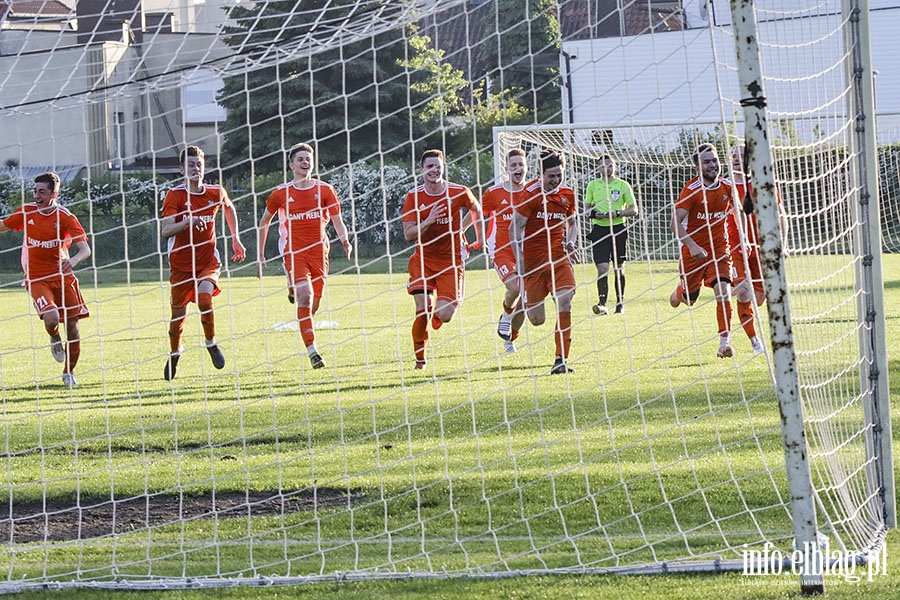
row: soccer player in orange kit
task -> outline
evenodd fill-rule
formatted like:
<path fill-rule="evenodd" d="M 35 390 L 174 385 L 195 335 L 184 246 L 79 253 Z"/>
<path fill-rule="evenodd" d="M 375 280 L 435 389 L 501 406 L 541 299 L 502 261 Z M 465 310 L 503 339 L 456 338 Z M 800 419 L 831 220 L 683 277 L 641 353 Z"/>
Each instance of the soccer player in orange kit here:
<path fill-rule="evenodd" d="M 296 305 L 300 331 L 312 368 L 317 369 L 327 366 L 315 344 L 315 332 L 312 318 L 319 308 L 328 272 L 330 246 L 326 231 L 328 221 L 332 223 L 348 259 L 353 251 L 341 213 L 340 202 L 332 186 L 311 176 L 314 169 L 314 150 L 309 144 L 301 143 L 293 146 L 288 152 L 289 166 L 295 176 L 291 182 L 276 187 L 266 201 L 266 208 L 258 226 L 258 276 L 262 276 L 262 270 L 266 263 L 265 245 L 271 220 L 277 214 L 279 218 L 279 250 Z"/>
<path fill-rule="evenodd" d="M 468 187 L 445 180 L 444 154 L 439 150 L 431 149 L 424 152 L 420 161 L 420 172 L 424 180 L 423 184 L 408 192 L 403 206 L 401 219 L 406 240 L 416 245 L 408 264 L 409 279 L 407 285 L 408 293 L 414 297 L 416 311 L 412 329 L 416 369 L 424 369 L 426 365 L 426 347 L 429 339 L 428 324 L 430 315 L 432 328 L 436 329 L 453 318 L 464 297 L 464 267 L 468 252 L 464 231 L 462 211 L 467 210 L 477 238 L 471 247 L 477 249 L 483 246 L 484 236 L 480 205 Z M 432 302 L 432 294 L 437 296 Z"/>
<path fill-rule="evenodd" d="M 51 354 L 56 361 L 64 363 L 62 382 L 69 388 L 78 386 L 74 373 L 80 354 L 79 320 L 90 316 L 84 301 L 73 269 L 92 255 L 84 229 L 74 214 L 57 202 L 60 186 L 60 178 L 54 171 L 35 176 L 33 190 L 34 202 L 22 205 L 0 223 L 0 231 L 23 231 L 23 264 L 26 286 L 50 339 Z M 64 323 L 66 331 L 66 344 L 62 342 L 59 330 L 60 322 Z M 69 256 L 68 250 L 73 241 L 79 251 L 73 256 Z"/>
<path fill-rule="evenodd" d="M 705 143 L 698 146 L 691 157 L 698 175 L 687 182 L 674 205 L 671 230 L 681 243 L 680 283 L 670 297 L 671 306 L 676 307 L 683 303 L 691 306 L 698 298 L 702 286 L 706 285 L 714 290 L 717 304 L 717 322 L 720 341 L 716 356 L 723 358 L 734 356 L 730 342 L 730 333 L 732 310 L 730 294 L 732 267 L 728 238 L 726 231 L 726 222 L 732 209 L 732 187 L 730 182 L 720 176 L 720 166 L 716 149 L 712 144 Z"/>
<path fill-rule="evenodd" d="M 529 320 L 536 327 L 545 322 L 545 297 L 552 294 L 557 307 L 557 321 L 555 329 L 556 357 L 550 373 L 557 374 L 575 372 L 567 364 L 571 340 L 571 307 L 576 285 L 570 254 L 574 252 L 577 238 L 576 203 L 573 189 L 562 183 L 564 164 L 563 156 L 550 150 L 541 154 L 541 177 L 527 184 L 523 200 L 516 205 L 509 235 L 516 255 L 516 265 L 521 276 L 525 310 Z"/>
<path fill-rule="evenodd" d="M 766 299 L 761 268 L 759 236 L 754 207 L 746 146 L 742 144 L 735 148 L 732 157 L 730 178 L 735 192 L 735 203 L 732 214 L 727 223 L 728 236 L 733 266 L 732 277 L 733 294 L 737 302 L 739 319 L 754 352 L 760 354 L 765 353 L 765 347 L 756 330 L 752 303 L 755 298 L 757 306 L 762 306 Z M 780 196 L 777 195 L 781 235 L 785 235 L 788 229 L 788 222 L 782 206 Z M 742 221 L 744 236 L 742 239 L 738 219 Z"/>
<path fill-rule="evenodd" d="M 233 260 L 241 262 L 245 259 L 245 249 L 240 239 L 236 211 L 225 189 L 219 185 L 204 183 L 205 155 L 198 146 L 188 146 L 179 154 L 180 170 L 186 181 L 168 191 L 164 199 L 160 230 L 162 237 L 166 238 L 170 270 L 171 298 L 171 318 L 168 330 L 171 351 L 164 369 L 164 378 L 171 381 L 176 375 L 178 363 L 183 349 L 182 340 L 187 307 L 190 302 L 197 302 L 207 350 L 216 369 L 224 369 L 225 359 L 216 342 L 212 298 L 220 293 L 218 285 L 221 263 L 216 245 L 215 222 L 219 209 L 223 210 L 232 239 Z"/>
<path fill-rule="evenodd" d="M 481 203 L 483 214 L 488 220 L 487 248 L 491 256 L 493 266 L 506 288 L 503 304 L 503 312 L 500 317 L 497 332 L 504 341 L 504 346 L 507 352 L 512 353 L 516 351 L 514 343 L 524 322 L 525 314 L 520 307 L 520 279 L 516 270 L 515 256 L 509 237 L 509 229 L 512 221 L 514 205 L 523 197 L 527 174 L 526 152 L 519 148 L 508 151 L 506 161 L 507 181 L 490 187 L 482 196 Z"/>

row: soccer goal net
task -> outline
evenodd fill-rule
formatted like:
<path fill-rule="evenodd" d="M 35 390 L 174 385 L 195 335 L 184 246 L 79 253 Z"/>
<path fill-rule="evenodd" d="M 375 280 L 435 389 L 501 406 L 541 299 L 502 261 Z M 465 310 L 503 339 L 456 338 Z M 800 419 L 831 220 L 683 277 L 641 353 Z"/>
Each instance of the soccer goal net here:
<path fill-rule="evenodd" d="M 704 2 L 537 0 L 70 1 L 9 3 L 0 8 L 0 206 L 3 219 L 38 199 L 36 175 L 53 170 L 61 177 L 58 203 L 82 225 L 92 255 L 74 269 L 89 317 L 59 325 L 69 356 L 57 364 L 46 311 L 26 275 L 22 244 L 53 250 L 56 244 L 9 220 L 0 234 L 0 378 L 3 501 L 0 505 L 0 591 L 74 586 L 161 588 L 393 578 L 742 569 L 749 552 L 791 554 L 795 541 L 767 306 L 752 302 L 750 319 L 731 318 L 732 357 L 718 358 L 717 301 L 708 288 L 691 307 L 671 308 L 669 296 L 679 283 L 679 245 L 671 230 L 673 202 L 695 172 L 690 155 L 701 141 L 717 147 L 723 177 L 730 176 L 732 152 L 746 137 L 730 16 Z M 865 0 L 777 0 L 757 11 L 775 181 L 786 218 L 784 258 L 789 300 L 818 536 L 841 559 L 868 561 L 879 552 L 894 517 L 881 264 L 900 248 L 897 122 L 864 111 L 871 52 L 893 41 L 869 34 Z M 507 290 L 486 252 L 473 247 L 466 261 L 464 295 L 452 319 L 429 323 L 423 363 L 416 364 L 417 301 L 407 290 L 412 249 L 401 216 L 407 192 L 425 183 L 419 156 L 432 147 L 444 151 L 447 180 L 470 187 L 476 198 L 506 178 L 506 155 L 523 148 L 531 179 L 540 177 L 540 151 L 556 150 L 566 158 L 564 180 L 575 192 L 578 230 L 567 372 L 550 374 L 561 343 L 555 301 L 547 297 L 545 324 L 526 321 L 514 343 L 497 336 Z M 312 176 L 334 187 L 352 252 L 348 258 L 333 219 L 326 225 L 331 249 L 328 282 L 311 309 L 306 285 L 288 286 L 277 242 L 290 219 L 271 227 L 260 264 L 257 245 L 272 195 L 298 177 L 288 150 L 301 141 L 313 147 Z M 197 284 L 197 304 L 188 304 L 176 373 L 170 346 L 173 321 L 168 200 L 187 184 L 179 154 L 189 144 L 205 153 L 205 189 L 225 188 L 235 213 L 210 220 L 221 266 L 215 298 Z M 634 190 L 639 213 L 625 220 L 628 241 L 622 281 L 609 274 L 610 315 L 594 314 L 599 292 L 582 203 L 604 153 Z M 60 379 L 75 342 L 81 343 L 75 384 Z M 224 365 L 206 347 L 212 322 Z M 240 261 L 232 224 L 247 252 Z M 900 8 L 881 15 L 900 24 Z"/>

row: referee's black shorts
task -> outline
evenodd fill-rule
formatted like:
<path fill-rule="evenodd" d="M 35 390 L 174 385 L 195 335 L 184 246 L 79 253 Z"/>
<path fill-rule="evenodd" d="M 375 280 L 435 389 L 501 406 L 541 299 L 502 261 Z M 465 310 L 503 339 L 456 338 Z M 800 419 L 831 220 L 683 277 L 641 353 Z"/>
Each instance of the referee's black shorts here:
<path fill-rule="evenodd" d="M 592 225 L 589 237 L 592 243 L 592 258 L 595 265 L 605 263 L 623 264 L 626 260 L 627 242 L 627 229 L 625 223 L 611 226 Z"/>

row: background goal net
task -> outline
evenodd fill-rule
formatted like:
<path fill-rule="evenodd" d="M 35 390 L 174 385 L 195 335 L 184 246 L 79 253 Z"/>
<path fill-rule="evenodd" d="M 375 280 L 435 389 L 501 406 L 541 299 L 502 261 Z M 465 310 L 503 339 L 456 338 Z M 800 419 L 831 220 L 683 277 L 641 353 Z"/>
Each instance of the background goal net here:
<path fill-rule="evenodd" d="M 745 552 L 770 544 L 788 554 L 792 547 L 791 513 L 771 352 L 756 354 L 733 317 L 734 358 L 716 359 L 715 300 L 707 289 L 694 307 L 671 309 L 668 296 L 678 283 L 678 245 L 669 228 L 673 200 L 693 173 L 689 156 L 699 142 L 715 143 L 726 175 L 731 151 L 745 137 L 730 16 L 705 9 L 706 2 L 542 0 L 65 1 L 7 4 L 0 20 L 0 210 L 4 217 L 32 198 L 33 176 L 52 168 L 63 178 L 60 200 L 84 225 L 93 254 L 76 272 L 91 316 L 82 322 L 78 387 L 62 387 L 47 335 L 23 287 L 21 233 L 0 234 L 0 377 L 3 501 L 0 507 L 0 591 L 46 586 L 174 587 L 273 580 L 296 583 L 352 578 L 740 569 Z M 900 247 L 897 113 L 859 115 L 850 109 L 871 52 L 890 45 L 890 35 L 869 38 L 867 2 L 777 0 L 758 11 L 775 178 L 789 222 L 785 258 L 819 532 L 832 548 L 862 556 L 881 549 L 886 529 L 894 525 L 882 283 L 871 271 Z M 399 216 L 406 192 L 420 184 L 419 155 L 430 147 L 446 151 L 449 178 L 481 194 L 504 177 L 503 158 L 511 147 L 526 149 L 532 177 L 538 177 L 538 151 L 555 148 L 567 157 L 566 177 L 580 205 L 601 153 L 611 153 L 636 194 L 641 214 L 630 221 L 624 313 L 594 316 L 596 272 L 581 228 L 569 374 L 549 375 L 554 355 L 553 304 L 548 298 L 548 324 L 525 327 L 511 355 L 496 332 L 505 290 L 486 253 L 474 251 L 466 265 L 465 301 L 453 320 L 431 334 L 426 370 L 413 371 L 413 300 L 405 290 L 410 253 Z M 159 222 L 165 192 L 182 183 L 177 153 L 192 143 L 207 153 L 207 180 L 229 190 L 249 259 L 235 262 L 225 222 L 216 223 L 223 266 L 214 308 L 224 370 L 209 364 L 196 305 L 189 310 L 178 376 L 164 381 L 170 313 L 167 253 Z M 316 148 L 316 176 L 335 186 L 355 249 L 350 261 L 333 245 L 330 277 L 314 324 L 324 369 L 312 370 L 283 275 L 275 265 L 256 278 L 257 227 L 270 191 L 292 179 L 285 151 L 300 141 Z M 767 310 L 757 306 L 755 323 L 768 348 Z M 880 17 L 900 25 L 900 9 L 885 8 Z M 266 251 L 277 263 L 274 232 Z"/>

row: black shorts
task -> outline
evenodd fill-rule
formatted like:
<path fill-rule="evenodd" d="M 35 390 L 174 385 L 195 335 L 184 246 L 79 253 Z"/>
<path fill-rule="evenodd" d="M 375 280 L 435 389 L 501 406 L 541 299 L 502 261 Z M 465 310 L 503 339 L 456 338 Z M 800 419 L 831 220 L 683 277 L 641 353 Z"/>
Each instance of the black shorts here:
<path fill-rule="evenodd" d="M 592 243 L 592 257 L 594 265 L 613 262 L 619 266 L 626 261 L 627 242 L 627 229 L 625 224 L 614 225 L 610 227 L 593 224 L 589 236 Z"/>

